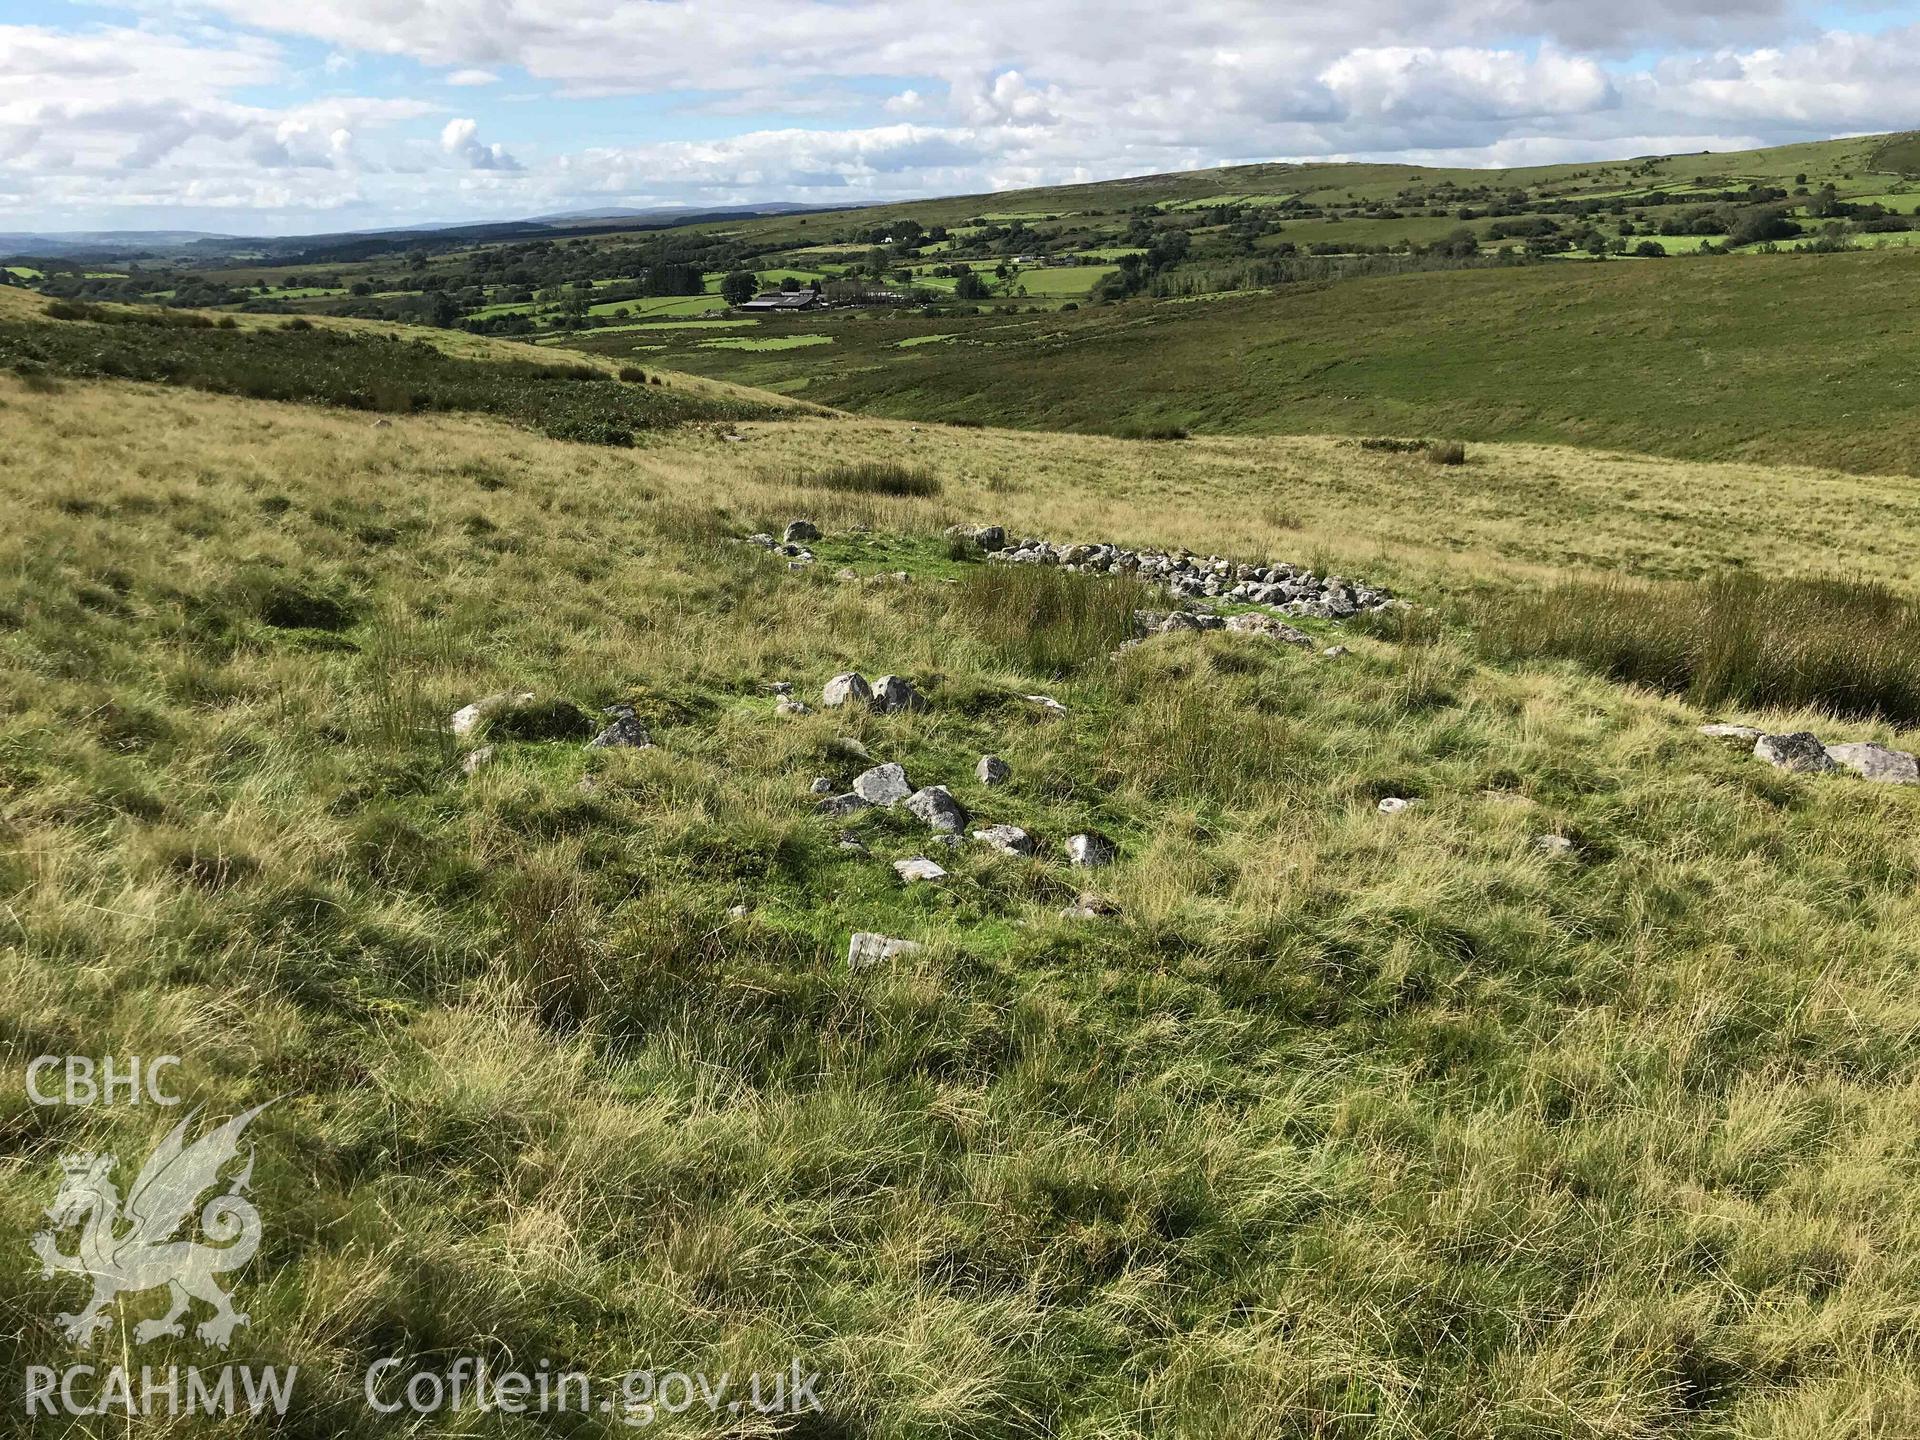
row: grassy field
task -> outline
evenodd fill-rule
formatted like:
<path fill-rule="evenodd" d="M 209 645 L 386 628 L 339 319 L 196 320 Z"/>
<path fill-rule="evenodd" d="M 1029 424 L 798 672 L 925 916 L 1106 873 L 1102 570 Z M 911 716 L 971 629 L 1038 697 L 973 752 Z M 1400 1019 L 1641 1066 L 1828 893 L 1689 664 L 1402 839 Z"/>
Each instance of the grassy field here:
<path fill-rule="evenodd" d="M 1106 276 L 1114 272 L 1112 265 L 1022 267 L 1010 282 L 1016 290 L 1035 297 L 1084 297 Z"/>
<path fill-rule="evenodd" d="M 359 1399 L 371 1358 L 546 1357 L 583 1369 L 819 1370 L 824 1410 L 791 1433 L 818 1436 L 1903 1436 L 1920 1408 L 1920 1200 L 1915 1097 L 1920 793 L 1779 775 L 1697 737 L 1705 712 L 1586 676 L 1568 661 L 1486 663 L 1454 632 L 1401 645 L 1308 622 L 1339 662 L 1235 636 L 1163 636 L 1119 657 L 1069 646 L 1036 672 L 1031 628 L 968 599 L 988 568 L 938 538 L 949 521 L 1316 560 L 1429 599 L 1586 564 L 1657 577 L 1728 566 L 1910 577 L 1920 556 L 1911 485 L 1825 473 L 1489 446 L 1449 470 L 1328 440 L 1249 437 L 1165 445 L 820 417 L 663 430 L 637 451 L 556 443 L 479 416 L 367 416 L 123 382 L 0 380 L 0 705 L 7 1052 L 182 1053 L 187 1097 L 222 1112 L 285 1095 L 255 1126 L 254 1192 L 272 1241 L 236 1290 L 253 1317 L 234 1354 L 301 1366 L 301 1434 L 391 1434 Z M 1042 839 L 1039 859 L 939 850 L 945 881 L 902 888 L 886 863 L 928 843 L 894 811 L 851 821 L 869 853 L 840 850 L 807 785 L 862 769 L 840 736 Z M 43 1110 L 8 1092 L 0 1202 L 24 1235 L 39 1221 L 58 1154 L 80 1145 L 143 1155 L 165 1123 L 140 1110 Z M 465 776 L 447 715 L 504 688 L 583 708 L 632 703 L 657 747 L 609 753 L 500 723 L 490 763 Z M 770 682 L 809 698 L 844 668 L 909 675 L 931 702 L 921 714 L 774 716 Z M 8 1366 L 62 1362 L 53 1282 L 0 1266 Z M 865 460 L 910 462 L 935 492 L 901 499 L 818 489 L 807 476 Z M 730 538 L 806 514 L 827 532 L 804 574 Z M 845 964 L 851 929 L 924 940 L 926 951 L 868 970 Z M 1069 871 L 1060 838 L 1093 825 L 1121 846 L 1111 870 Z M 1785 713 L 1833 738 L 1902 738 L 1879 723 Z M 1104 923 L 1056 917 L 1089 884 L 1121 907 Z M 989 750 L 1013 766 L 1000 790 L 967 778 Z M 660 1434 L 740 1433 L 693 1410 Z M 1019 696 L 1043 689 L 1068 707 L 1051 719 Z"/>

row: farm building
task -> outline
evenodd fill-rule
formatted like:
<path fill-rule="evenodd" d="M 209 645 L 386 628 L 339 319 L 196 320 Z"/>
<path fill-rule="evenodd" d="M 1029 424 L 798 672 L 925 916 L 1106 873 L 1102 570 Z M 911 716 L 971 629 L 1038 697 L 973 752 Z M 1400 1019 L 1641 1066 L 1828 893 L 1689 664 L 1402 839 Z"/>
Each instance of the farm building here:
<path fill-rule="evenodd" d="M 772 291 L 764 292 L 743 303 L 739 308 L 745 311 L 764 312 L 789 312 L 813 310 L 822 307 L 824 302 L 817 289 L 792 291 Z"/>

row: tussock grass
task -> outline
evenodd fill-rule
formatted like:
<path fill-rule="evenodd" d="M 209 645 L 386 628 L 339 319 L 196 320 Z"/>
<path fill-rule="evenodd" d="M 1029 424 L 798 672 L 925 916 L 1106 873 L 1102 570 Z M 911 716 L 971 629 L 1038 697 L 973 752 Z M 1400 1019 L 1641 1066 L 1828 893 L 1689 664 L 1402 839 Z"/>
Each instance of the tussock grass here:
<path fill-rule="evenodd" d="M 1184 441 L 1191 437 L 1187 427 L 1167 422 L 1140 421 L 1121 425 L 1113 433 L 1119 438 L 1133 440 L 1160 441 Z"/>
<path fill-rule="evenodd" d="M 963 578 L 953 597 L 956 615 L 978 643 L 1026 673 L 1042 678 L 1064 675 L 1110 652 L 1134 634 L 1133 612 L 1153 605 L 1157 593 L 1137 580 L 1070 572 L 1047 566 L 1010 565 L 987 568 Z"/>
<path fill-rule="evenodd" d="M 940 493 L 942 486 L 938 475 L 928 468 L 890 461 L 867 461 L 833 466 L 824 469 L 799 472 L 782 477 L 787 484 L 842 493 L 902 497 L 930 497 Z"/>
<path fill-rule="evenodd" d="M 1732 702 L 1749 707 L 1814 708 L 1850 718 L 1882 718 L 1906 725 L 1920 720 L 1920 605 L 1880 583 L 1827 579 L 1782 580 L 1748 574 L 1724 574 L 1701 582 L 1650 584 L 1619 580 L 1564 583 L 1533 594 L 1503 597 L 1482 607 L 1478 633 L 1486 652 L 1500 658 L 1551 656 L 1570 657 L 1613 679 L 1645 684 L 1707 706 Z"/>

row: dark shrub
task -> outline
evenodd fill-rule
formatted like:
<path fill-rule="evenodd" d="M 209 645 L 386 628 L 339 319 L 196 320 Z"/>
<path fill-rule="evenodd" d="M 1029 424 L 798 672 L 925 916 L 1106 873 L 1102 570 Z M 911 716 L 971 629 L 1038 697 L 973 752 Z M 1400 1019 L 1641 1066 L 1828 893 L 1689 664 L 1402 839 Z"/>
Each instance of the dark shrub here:
<path fill-rule="evenodd" d="M 387 413 L 408 413 L 424 407 L 425 397 L 417 394 L 411 387 L 399 380 L 384 378 L 374 380 L 370 391 L 368 408 Z"/>
<path fill-rule="evenodd" d="M 939 478 L 924 468 L 906 466 L 895 462 L 876 461 L 833 467 L 827 470 L 784 477 L 787 483 L 805 487 L 851 493 L 925 497 L 938 494 L 942 488 Z"/>
<path fill-rule="evenodd" d="M 617 373 L 618 378 L 624 382 L 639 384 L 646 383 L 648 377 L 642 368 L 634 366 L 621 366 Z"/>
<path fill-rule="evenodd" d="M 561 415 L 555 417 L 542 426 L 543 433 L 553 439 L 617 447 L 630 447 L 634 442 L 634 433 L 631 428 L 597 416 Z"/>
<path fill-rule="evenodd" d="M 1466 463 L 1467 455 L 1465 445 L 1458 441 L 1434 442 L 1425 449 L 1425 458 L 1431 463 L 1444 466 L 1457 466 Z"/>
<path fill-rule="evenodd" d="M 422 344 L 316 328 L 306 321 L 272 330 L 228 330 L 197 315 L 156 323 L 135 312 L 101 312 L 111 324 L 81 326 L 0 319 L 0 365 L 11 369 L 32 360 L 51 373 L 86 377 L 110 375 L 264 399 L 395 410 L 472 411 L 495 414 L 558 438 L 630 446 L 637 431 L 694 420 L 761 418 L 770 413 L 764 406 L 717 397 L 675 395 L 624 383 L 584 365 L 460 358 Z"/>
<path fill-rule="evenodd" d="M 285 322 L 280 328 L 289 332 L 302 332 L 314 330 L 312 322 L 302 317 L 296 317 Z"/>
<path fill-rule="evenodd" d="M 256 603 L 256 613 L 262 622 L 274 628 L 294 629 L 343 630 L 354 624 L 354 614 L 348 606 L 332 596 L 285 581 L 269 581 L 260 589 Z"/>
<path fill-rule="evenodd" d="M 1125 424 L 1115 432 L 1118 438 L 1152 441 L 1183 441 L 1190 438 L 1188 430 L 1183 427 L 1169 424 L 1150 424 L 1143 422 Z"/>

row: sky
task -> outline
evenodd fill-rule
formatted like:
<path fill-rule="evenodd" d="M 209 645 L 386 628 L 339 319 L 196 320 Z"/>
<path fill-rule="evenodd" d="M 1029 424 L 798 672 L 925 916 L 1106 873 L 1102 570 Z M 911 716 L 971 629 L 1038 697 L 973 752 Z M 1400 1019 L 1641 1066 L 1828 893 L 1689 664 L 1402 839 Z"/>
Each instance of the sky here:
<path fill-rule="evenodd" d="M 791 202 L 836 206 L 1277 160 L 1344 159 L 1492 167 L 1744 147 L 1920 127 L 1920 0 L 1341 0 L 1186 0 L 583 0 L 0 0 L 0 230 L 180 229 L 277 234 L 510 218 L 598 208 Z"/>

